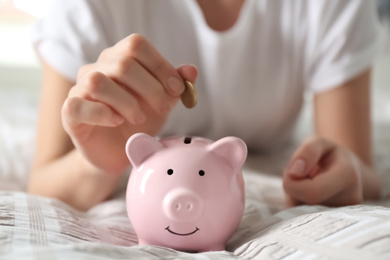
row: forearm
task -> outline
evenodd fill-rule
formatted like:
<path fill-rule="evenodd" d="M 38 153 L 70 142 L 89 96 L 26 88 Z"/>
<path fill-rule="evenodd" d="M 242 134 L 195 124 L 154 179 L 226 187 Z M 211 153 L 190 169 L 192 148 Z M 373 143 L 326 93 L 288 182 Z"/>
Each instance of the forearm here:
<path fill-rule="evenodd" d="M 56 198 L 80 210 L 86 210 L 102 201 L 112 194 L 120 180 L 120 176 L 112 176 L 99 171 L 87 162 L 80 153 L 75 149 L 65 155 L 47 164 L 34 167 L 30 177 L 28 188 L 28 192 L 34 194 L 49 197 Z"/>
<path fill-rule="evenodd" d="M 316 95 L 314 99 L 315 117 L 315 127 L 317 135 L 331 140 L 340 145 L 347 148 L 353 152 L 364 162 L 368 165 L 372 165 L 372 134 L 371 125 L 370 82 L 370 70 L 367 70 L 344 84 L 329 91 Z"/>
<path fill-rule="evenodd" d="M 344 84 L 330 91 L 319 94 L 315 98 L 315 107 L 316 131 L 317 135 L 332 141 L 346 148 L 354 153 L 357 157 L 359 162 L 355 164 L 355 170 L 359 172 L 361 177 L 363 198 L 370 200 L 379 198 L 380 190 L 379 179 L 372 162 L 371 126 L 370 99 L 370 70 L 367 70 Z"/>

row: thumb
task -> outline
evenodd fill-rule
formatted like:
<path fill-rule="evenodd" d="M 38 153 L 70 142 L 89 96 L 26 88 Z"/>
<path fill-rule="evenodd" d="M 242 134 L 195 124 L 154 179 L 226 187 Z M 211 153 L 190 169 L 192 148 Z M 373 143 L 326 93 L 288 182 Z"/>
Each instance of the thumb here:
<path fill-rule="evenodd" d="M 322 158 L 331 151 L 335 147 L 333 143 L 323 138 L 319 137 L 312 137 L 305 140 L 300 147 L 296 150 L 291 159 L 287 167 L 284 172 L 284 174 L 293 179 L 302 179 L 308 177 L 313 177 L 319 169 L 319 164 Z"/>

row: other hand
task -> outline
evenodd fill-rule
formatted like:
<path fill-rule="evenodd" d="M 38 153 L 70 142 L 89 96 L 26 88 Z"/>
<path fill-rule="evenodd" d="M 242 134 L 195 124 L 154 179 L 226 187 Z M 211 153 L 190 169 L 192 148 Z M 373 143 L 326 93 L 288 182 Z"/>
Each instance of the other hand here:
<path fill-rule="evenodd" d="M 301 204 L 320 204 L 328 206 L 341 206 L 363 203 L 363 191 L 362 174 L 368 174 L 363 171 L 370 171 L 370 167 L 364 164 L 357 156 L 347 149 L 328 140 L 320 137 L 313 137 L 306 139 L 293 155 L 288 165 L 283 174 L 283 184 L 286 195 L 286 201 L 288 206 L 295 206 Z"/>

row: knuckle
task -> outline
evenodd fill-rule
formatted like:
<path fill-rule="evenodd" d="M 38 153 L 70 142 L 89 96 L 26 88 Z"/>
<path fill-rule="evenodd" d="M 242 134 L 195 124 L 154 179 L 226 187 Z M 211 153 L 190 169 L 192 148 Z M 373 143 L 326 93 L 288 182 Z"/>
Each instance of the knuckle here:
<path fill-rule="evenodd" d="M 130 54 L 137 53 L 141 50 L 146 43 L 146 39 L 141 35 L 136 33 L 133 33 L 126 38 L 125 42 L 127 46 L 127 49 Z"/>
<path fill-rule="evenodd" d="M 86 76 L 85 85 L 85 86 L 87 90 L 90 94 L 93 94 L 101 92 L 104 87 L 104 85 L 105 75 L 100 72 L 92 72 Z"/>
<path fill-rule="evenodd" d="M 117 72 L 117 77 L 121 78 L 122 77 L 128 74 L 136 64 L 136 62 L 134 59 L 127 57 L 121 57 L 117 62 L 117 66 L 116 70 Z"/>
<path fill-rule="evenodd" d="M 77 79 L 80 79 L 81 78 L 90 70 L 91 64 L 86 64 L 82 66 L 81 66 L 79 70 L 78 69 Z"/>
<path fill-rule="evenodd" d="M 106 57 L 108 57 L 111 50 L 111 48 L 105 48 L 100 54 L 98 58 L 98 60 L 103 59 Z"/>

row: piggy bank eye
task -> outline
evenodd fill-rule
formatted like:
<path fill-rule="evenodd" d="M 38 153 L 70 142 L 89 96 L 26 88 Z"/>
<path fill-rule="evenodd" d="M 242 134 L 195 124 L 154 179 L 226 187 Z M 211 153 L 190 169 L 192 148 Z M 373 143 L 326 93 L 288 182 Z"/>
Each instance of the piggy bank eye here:
<path fill-rule="evenodd" d="M 204 176 L 205 174 L 206 173 L 202 170 L 200 170 L 199 173 L 200 176 Z"/>
<path fill-rule="evenodd" d="M 167 172 L 168 175 L 172 175 L 173 174 L 173 170 L 172 169 L 168 169 Z"/>

